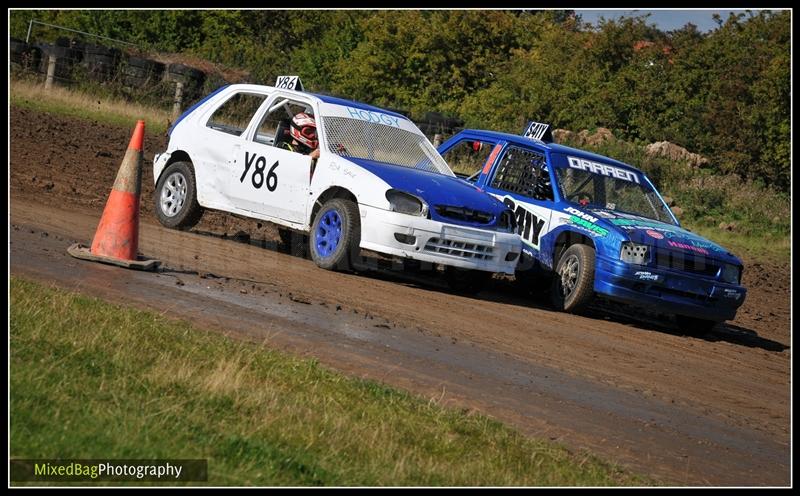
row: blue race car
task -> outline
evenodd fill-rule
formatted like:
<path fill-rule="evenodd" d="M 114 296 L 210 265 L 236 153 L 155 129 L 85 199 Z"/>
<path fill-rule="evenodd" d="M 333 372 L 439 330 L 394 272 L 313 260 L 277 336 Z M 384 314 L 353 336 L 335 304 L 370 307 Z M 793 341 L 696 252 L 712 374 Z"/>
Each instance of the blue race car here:
<path fill-rule="evenodd" d="M 533 283 L 547 281 L 553 306 L 567 312 L 580 312 L 596 295 L 674 315 L 685 330 L 707 331 L 717 323 L 734 318 L 746 295 L 746 290 L 741 284 L 742 262 L 724 248 L 683 228 L 646 175 L 634 167 L 607 157 L 552 143 L 545 125 L 533 123 L 524 136 L 483 130 L 463 130 L 441 145 L 439 151 L 453 169 L 467 174 L 459 174 L 463 179 L 500 199 L 515 212 L 517 228 L 523 243 L 523 253 L 516 272 L 516 279 Z M 537 129 L 539 134 L 531 138 L 531 131 Z"/>

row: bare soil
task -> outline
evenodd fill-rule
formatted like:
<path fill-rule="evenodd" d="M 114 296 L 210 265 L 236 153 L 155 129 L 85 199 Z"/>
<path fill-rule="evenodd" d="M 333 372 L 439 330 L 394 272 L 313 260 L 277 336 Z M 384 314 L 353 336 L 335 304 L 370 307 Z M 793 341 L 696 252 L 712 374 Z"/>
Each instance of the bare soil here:
<path fill-rule="evenodd" d="M 147 134 L 141 205 L 140 252 L 165 261 L 160 274 L 108 276 L 115 268 L 92 269 L 62 253 L 71 240 L 90 241 L 133 130 L 11 107 L 10 161 L 12 244 L 11 271 L 144 306 L 171 310 L 179 316 L 250 336 L 283 335 L 277 346 L 310 354 L 333 367 L 431 395 L 449 388 L 452 403 L 494 415 L 533 435 L 555 439 L 575 449 L 587 449 L 674 485 L 788 485 L 790 475 L 790 265 L 745 259 L 744 283 L 749 294 L 736 319 L 704 335 L 686 335 L 669 322 L 607 313 L 602 307 L 583 317 L 557 313 L 542 302 L 519 292 L 512 282 L 500 278 L 474 298 L 449 293 L 434 273 L 408 275 L 395 264 L 374 260 L 373 269 L 354 274 L 324 272 L 305 258 L 277 252 L 278 232 L 271 224 L 210 211 L 192 232 L 169 231 L 159 226 L 153 213 L 152 153 L 165 149 L 166 137 Z M 162 284 L 151 296 L 129 284 L 135 278 L 138 284 Z M 262 315 L 249 321 L 243 308 Z M 165 293 L 180 303 L 171 305 Z"/>

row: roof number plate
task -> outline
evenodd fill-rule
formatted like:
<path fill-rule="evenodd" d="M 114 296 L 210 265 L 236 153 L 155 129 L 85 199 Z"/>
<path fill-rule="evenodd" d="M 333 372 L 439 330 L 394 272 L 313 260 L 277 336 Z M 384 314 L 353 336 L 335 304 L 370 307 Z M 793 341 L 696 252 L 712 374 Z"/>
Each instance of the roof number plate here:
<path fill-rule="evenodd" d="M 552 141 L 552 136 L 549 132 L 550 124 L 539 123 L 534 121 L 530 121 L 525 130 L 523 136 L 537 140 L 542 141 Z"/>
<path fill-rule="evenodd" d="M 275 87 L 281 89 L 287 89 L 300 91 L 304 91 L 302 83 L 299 76 L 278 76 L 276 80 Z"/>

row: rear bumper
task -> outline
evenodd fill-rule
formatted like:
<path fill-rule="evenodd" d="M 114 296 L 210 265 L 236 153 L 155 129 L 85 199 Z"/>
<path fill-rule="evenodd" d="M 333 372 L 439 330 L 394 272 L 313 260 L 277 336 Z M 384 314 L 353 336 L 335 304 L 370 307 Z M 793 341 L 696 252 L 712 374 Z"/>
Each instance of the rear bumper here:
<path fill-rule="evenodd" d="M 596 292 L 611 299 L 650 308 L 656 311 L 720 322 L 733 319 L 746 298 L 746 288 L 681 272 L 645 266 L 634 265 L 603 257 L 597 257 L 594 287 Z"/>
<path fill-rule="evenodd" d="M 361 247 L 378 252 L 417 260 L 469 269 L 513 274 L 519 258 L 521 243 L 519 236 L 514 233 L 506 233 L 458 226 L 428 219 L 384 210 L 359 203 L 361 218 Z"/>

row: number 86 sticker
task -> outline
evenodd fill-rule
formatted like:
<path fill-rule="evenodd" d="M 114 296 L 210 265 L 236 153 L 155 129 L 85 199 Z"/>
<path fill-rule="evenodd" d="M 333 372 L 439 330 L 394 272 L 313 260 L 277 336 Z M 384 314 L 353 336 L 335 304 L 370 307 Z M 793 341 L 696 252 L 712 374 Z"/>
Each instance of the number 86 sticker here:
<path fill-rule="evenodd" d="M 265 178 L 266 160 L 263 156 L 259 156 L 255 154 L 251 155 L 246 151 L 245 158 L 245 168 L 240 178 L 240 182 L 243 182 L 250 168 L 254 166 L 251 178 L 251 183 L 255 188 L 260 189 L 266 182 L 266 187 L 270 192 L 274 192 L 277 188 L 278 182 L 278 178 L 275 170 L 279 164 L 278 160 L 272 165 L 266 175 L 266 181 Z"/>

